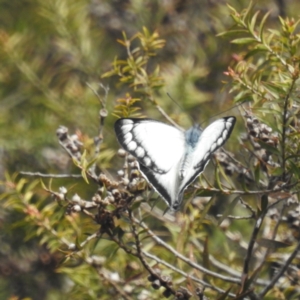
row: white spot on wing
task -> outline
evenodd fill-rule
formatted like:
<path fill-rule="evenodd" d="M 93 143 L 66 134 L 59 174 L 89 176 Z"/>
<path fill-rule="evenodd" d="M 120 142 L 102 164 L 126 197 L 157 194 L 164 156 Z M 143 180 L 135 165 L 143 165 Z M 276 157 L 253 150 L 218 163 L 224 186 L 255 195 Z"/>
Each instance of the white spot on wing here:
<path fill-rule="evenodd" d="M 145 157 L 143 160 L 143 163 L 146 167 L 151 165 L 151 161 L 149 157 Z"/>
<path fill-rule="evenodd" d="M 126 134 L 132 130 L 133 126 L 133 124 L 130 124 L 126 125 L 122 125 L 122 133 L 125 134 Z"/>
<path fill-rule="evenodd" d="M 216 147 L 217 147 L 216 143 L 213 143 L 210 150 L 211 152 L 215 151 Z"/>
<path fill-rule="evenodd" d="M 217 145 L 220 146 L 222 145 L 223 141 L 222 137 L 221 139 L 220 137 L 217 142 Z"/>
<path fill-rule="evenodd" d="M 136 152 L 137 157 L 141 158 L 142 157 L 145 155 L 145 152 L 143 148 L 141 147 L 139 147 L 137 148 L 135 154 Z"/>
<path fill-rule="evenodd" d="M 129 151 L 134 151 L 137 147 L 137 143 L 133 141 L 132 141 L 128 143 L 127 148 Z"/>
<path fill-rule="evenodd" d="M 234 119 L 229 119 L 226 123 L 225 125 L 227 130 L 231 130 L 230 129 L 232 126 L 232 120 Z"/>
<path fill-rule="evenodd" d="M 124 143 L 127 144 L 129 144 L 132 140 L 133 136 L 130 132 L 124 135 Z"/>
<path fill-rule="evenodd" d="M 129 124 L 133 125 L 133 121 L 130 119 L 123 119 L 122 121 L 123 125 L 131 125 Z"/>
<path fill-rule="evenodd" d="M 225 140 L 226 140 L 228 135 L 228 131 L 226 130 L 224 130 L 222 136 L 224 141 Z"/>

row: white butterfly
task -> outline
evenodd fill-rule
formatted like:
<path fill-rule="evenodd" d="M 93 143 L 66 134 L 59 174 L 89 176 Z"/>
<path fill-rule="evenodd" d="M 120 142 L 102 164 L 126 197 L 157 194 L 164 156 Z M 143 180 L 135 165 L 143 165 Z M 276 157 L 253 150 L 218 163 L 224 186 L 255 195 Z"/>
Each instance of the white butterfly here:
<path fill-rule="evenodd" d="M 223 145 L 230 136 L 237 118 L 230 116 L 215 121 L 202 131 L 199 125 L 194 126 L 184 132 L 172 126 L 151 119 L 123 118 L 116 121 L 115 126 L 116 135 L 119 142 L 124 149 L 135 157 L 139 163 L 140 170 L 146 179 L 151 183 L 154 188 L 164 199 L 172 210 L 178 210 L 182 202 L 184 191 L 203 171 L 210 159 L 213 152 Z"/>

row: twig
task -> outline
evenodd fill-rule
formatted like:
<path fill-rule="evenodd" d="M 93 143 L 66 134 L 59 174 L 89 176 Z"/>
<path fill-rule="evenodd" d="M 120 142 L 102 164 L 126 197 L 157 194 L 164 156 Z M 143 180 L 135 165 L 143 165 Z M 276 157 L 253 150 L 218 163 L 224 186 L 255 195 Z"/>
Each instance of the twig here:
<path fill-rule="evenodd" d="M 133 219 L 135 223 L 139 224 L 142 228 L 146 230 L 152 239 L 158 244 L 162 246 L 172 253 L 174 256 L 183 261 L 192 267 L 206 274 L 220 279 L 229 282 L 240 284 L 240 280 L 237 278 L 228 277 L 211 271 L 201 266 L 190 260 L 159 238 L 151 231 L 145 223 L 141 222 L 140 223 L 137 219 Z"/>
<path fill-rule="evenodd" d="M 80 247 L 82 248 L 90 241 L 98 237 L 99 237 L 99 233 L 97 232 L 87 237 L 84 241 L 80 243 Z"/>
<path fill-rule="evenodd" d="M 291 85 L 287 94 L 284 100 L 284 107 L 282 119 L 282 137 L 281 141 L 282 157 L 282 168 L 283 172 L 282 177 L 283 182 L 285 182 L 286 172 L 285 167 L 286 169 L 286 129 L 288 117 L 287 115 L 287 111 L 290 97 L 295 84 L 297 78 L 293 78 Z"/>
<path fill-rule="evenodd" d="M 256 214 L 255 210 L 246 202 L 241 198 L 240 197 L 240 201 L 242 204 L 243 205 L 251 212 L 252 216 L 255 216 Z"/>
<path fill-rule="evenodd" d="M 170 269 L 180 274 L 186 278 L 192 279 L 193 281 L 198 283 L 205 287 L 205 288 L 209 288 L 216 291 L 221 293 L 225 293 L 225 291 L 219 288 L 204 281 L 186 273 L 180 269 L 179 269 L 173 266 L 175 265 L 170 264 L 163 260 L 162 260 L 156 256 L 149 253 L 145 251 L 142 251 L 144 255 L 160 264 L 165 266 Z M 227 294 L 231 297 L 235 297 L 236 295 L 231 293 Z"/>
<path fill-rule="evenodd" d="M 246 258 L 245 256 L 243 271 L 241 279 L 241 283 L 242 289 L 241 287 L 240 293 L 244 292 L 245 284 L 248 278 L 249 268 L 250 261 L 251 259 L 254 246 L 255 242 L 256 242 L 257 236 L 262 225 L 263 221 L 264 218 L 267 212 L 267 209 L 264 209 L 261 213 L 256 222 L 250 240 L 247 251 Z"/>
<path fill-rule="evenodd" d="M 234 220 L 240 220 L 253 219 L 253 215 L 245 216 L 237 216 L 229 215 L 227 216 L 226 217 L 226 218 Z M 221 214 L 217 214 L 218 219 L 219 218 L 223 217 L 223 215 Z"/>
<path fill-rule="evenodd" d="M 34 176 L 44 178 L 74 178 L 79 179 L 77 178 L 82 178 L 82 175 L 78 174 L 46 174 L 38 172 L 33 172 L 21 171 L 20 173 L 21 175 L 30 176 Z"/>
<path fill-rule="evenodd" d="M 287 269 L 290 264 L 296 256 L 297 255 L 299 250 L 300 250 L 300 242 L 298 242 L 298 244 L 294 251 L 286 261 L 286 262 L 278 272 L 273 278 L 269 284 L 259 293 L 260 299 L 264 299 L 263 298 L 270 289 L 275 285 L 278 280 L 284 273 Z"/>
<path fill-rule="evenodd" d="M 150 267 L 146 261 L 143 256 L 143 252 L 141 248 L 141 244 L 136 230 L 135 222 L 134 222 L 131 210 L 128 210 L 128 214 L 131 221 L 132 231 L 135 241 L 138 256 L 141 262 L 145 268 L 154 278 L 157 277 L 160 281 L 163 286 L 169 290 L 169 292 L 173 294 L 174 296 L 176 293 L 176 292 L 170 283 L 169 285 L 168 282 L 164 282 L 156 272 Z"/>
<path fill-rule="evenodd" d="M 128 295 L 124 289 L 124 283 L 121 283 L 121 286 L 120 286 L 113 280 L 108 276 L 105 275 L 103 271 L 103 270 L 97 268 L 97 271 L 99 275 L 109 282 L 117 292 L 121 295 L 122 299 L 127 300 L 133 300 L 133 298 Z"/>
<path fill-rule="evenodd" d="M 99 83 L 100 87 L 104 90 L 105 94 L 104 97 L 101 97 L 97 91 L 88 83 L 85 84 L 92 90 L 92 91 L 97 97 L 99 101 L 101 104 L 102 108 L 106 108 L 106 103 L 108 95 L 109 90 L 109 86 L 105 86 L 101 83 Z"/>
<path fill-rule="evenodd" d="M 222 152 L 234 163 L 237 165 L 239 165 L 243 170 L 247 170 L 248 172 L 249 168 L 248 168 L 241 163 L 240 161 L 236 159 L 225 150 L 224 147 L 221 147 L 220 150 Z"/>
<path fill-rule="evenodd" d="M 168 114 L 163 110 L 161 106 L 160 106 L 156 103 L 153 101 L 151 101 L 155 103 L 155 106 L 160 113 L 174 126 L 180 130 L 182 130 L 184 129 L 177 124 L 177 123 L 172 120 L 172 118 L 170 118 Z"/>
<path fill-rule="evenodd" d="M 241 190 L 219 189 L 210 187 L 206 188 L 201 187 L 197 185 L 193 185 L 198 189 L 198 191 L 204 190 L 202 191 L 208 191 L 225 194 L 226 195 L 255 195 L 270 194 L 282 191 L 282 190 L 290 188 L 290 187 L 296 185 L 294 184 L 292 185 L 284 185 L 280 187 L 275 189 L 271 189 L 258 191 L 241 191 Z"/>
<path fill-rule="evenodd" d="M 103 139 L 103 131 L 105 120 L 108 114 L 108 112 L 106 108 L 106 104 L 109 90 L 109 86 L 105 86 L 101 83 L 99 84 L 100 86 L 104 91 L 104 97 L 101 97 L 98 92 L 94 89 L 92 87 L 89 83 L 86 83 L 87 85 L 93 92 L 97 97 L 101 105 L 101 109 L 99 111 L 99 128 L 98 135 L 94 138 L 95 148 L 95 156 L 98 157 L 96 156 L 100 153 L 100 149 Z M 95 174 L 96 163 L 95 163 L 90 167 L 90 171 Z"/>
<path fill-rule="evenodd" d="M 285 209 L 285 205 L 283 205 L 282 210 L 281 208 L 280 214 L 278 218 L 277 222 L 274 228 L 272 235 L 271 240 L 275 240 L 280 223 L 282 219 L 283 214 Z M 271 248 L 267 248 L 261 260 L 261 262 L 259 266 L 256 269 L 254 273 L 255 275 L 256 273 L 258 277 L 258 271 L 260 271 L 263 267 L 266 261 L 267 261 L 267 257 L 268 257 L 271 251 Z M 253 281 L 254 283 L 254 280 Z"/>

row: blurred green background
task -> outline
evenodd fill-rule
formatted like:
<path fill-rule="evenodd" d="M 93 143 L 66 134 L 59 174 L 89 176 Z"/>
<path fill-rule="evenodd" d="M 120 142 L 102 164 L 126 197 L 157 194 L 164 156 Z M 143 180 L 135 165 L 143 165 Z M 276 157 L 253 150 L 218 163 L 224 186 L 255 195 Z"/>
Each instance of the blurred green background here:
<path fill-rule="evenodd" d="M 192 121 L 201 122 L 232 107 L 231 96 L 228 92 L 230 86 L 224 86 L 225 72 L 235 58 L 236 51 L 242 51 L 242 46 L 230 44 L 229 40 L 216 35 L 232 26 L 227 4 L 235 7 L 238 11 L 248 6 L 249 1 L 189 0 L 185 1 L 175 0 L 158 1 L 124 0 L 103 1 L 99 0 L 49 0 L 0 0 L 0 179 L 5 181 L 5 175 L 21 171 L 52 173 L 79 173 L 57 141 L 56 130 L 60 124 L 67 126 L 71 132 L 81 132 L 85 140 L 91 141 L 98 132 L 99 101 L 87 83 L 97 89 L 100 82 L 110 88 L 107 101 L 108 115 L 104 130 L 104 149 L 110 149 L 106 163 L 113 174 L 117 168 L 111 160 L 114 153 L 118 148 L 112 128 L 116 118 L 111 114 L 118 98 L 123 98 L 129 91 L 134 97 L 135 93 L 130 87 L 120 84 L 117 77 L 102 78 L 103 74 L 111 69 L 114 58 L 127 58 L 126 49 L 117 42 L 124 31 L 129 38 L 146 27 L 150 32 L 157 31 L 166 44 L 151 61 L 152 66 L 159 65 L 164 86 L 156 90 L 155 99 L 181 126 L 188 127 Z M 51 253 L 35 239 L 22 241 L 27 228 L 12 226 L 22 215 L 0 206 L 0 299 L 65 299 L 62 293 L 74 289 L 67 277 L 56 272 L 55 268 L 61 257 L 58 253 Z M 277 27 L 279 16 L 299 17 L 300 5 L 298 1 L 266 0 L 256 2 L 255 9 L 264 13 L 272 11 L 268 21 L 268 27 Z M 142 113 L 148 117 L 162 119 L 156 109 L 145 101 L 141 101 Z M 93 294 L 83 296 L 79 293 L 78 299 L 97 299 Z M 168 97 L 167 92 L 177 102 L 179 107 Z M 87 199 L 93 191 L 85 191 Z"/>

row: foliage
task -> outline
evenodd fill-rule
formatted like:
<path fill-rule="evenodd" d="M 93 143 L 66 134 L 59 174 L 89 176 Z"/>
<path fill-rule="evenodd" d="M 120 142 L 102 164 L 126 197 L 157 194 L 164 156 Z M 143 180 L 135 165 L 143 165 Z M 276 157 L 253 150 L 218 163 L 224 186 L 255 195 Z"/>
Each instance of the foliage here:
<path fill-rule="evenodd" d="M 136 2 L 131 4 L 91 1 L 91 16 L 86 12 L 86 1 L 61 0 L 52 2 L 29 1 L 29 6 L 19 6 L 20 24 L 7 22 L 6 30 L 2 29 L 0 55 L 4 63 L 0 71 L 3 123 L 10 129 L 1 134 L 2 142 L 14 139 L 5 149 L 11 158 L 5 167 L 14 171 L 22 166 L 35 171 L 42 169 L 44 173 L 6 174 L 1 183 L 1 223 L 0 298 L 75 299 L 158 299 L 171 296 L 176 299 L 203 299 L 204 295 L 210 299 L 299 299 L 298 273 L 299 227 L 298 195 L 299 191 L 299 109 L 298 98 L 299 64 L 299 21 L 281 16 L 276 24 L 269 12 L 259 13 L 251 3 L 246 9 L 235 9 L 236 5 L 228 5 L 232 20 L 231 29 L 227 19 L 222 23 L 217 16 L 226 9 L 224 5 L 212 5 L 209 11 L 216 17 L 209 19 L 197 5 L 171 2 L 172 7 L 166 8 L 153 1 L 147 2 L 152 15 Z M 229 53 L 234 58 L 226 73 L 231 94 L 241 113 L 240 121 L 226 148 L 216 153 L 214 161 L 196 183 L 186 191 L 185 203 L 180 212 L 163 214 L 167 206 L 159 199 L 154 199 L 148 185 L 140 175 L 135 160 L 121 149 L 117 150 L 112 125 L 117 117 L 155 116 L 175 125 L 185 123 L 183 118 L 163 95 L 164 85 L 174 84 L 174 97 L 180 99 L 180 104 L 196 115 L 201 99 L 211 100 L 217 93 L 222 67 L 216 67 L 216 60 L 225 67 Z M 47 146 L 53 148 L 54 131 L 60 122 L 66 125 L 57 129 L 57 139 L 65 153 L 52 149 L 43 156 L 50 166 L 41 164 L 37 154 Z M 33 26 L 27 15 L 36 4 L 36 13 Z M 196 35 L 207 46 L 200 49 L 193 42 Z M 202 115 L 211 114 L 217 104 L 211 102 Z M 112 88 L 97 84 L 100 77 Z M 233 48 L 223 49 L 229 38 Z M 219 34 L 220 38 L 208 34 L 208 29 Z M 35 155 L 29 156 L 26 150 L 35 149 Z M 224 91 L 223 98 L 227 100 L 231 97 Z M 31 176 L 38 176 L 41 180 L 31 180 Z M 103 20 L 97 28 L 97 20 Z"/>

